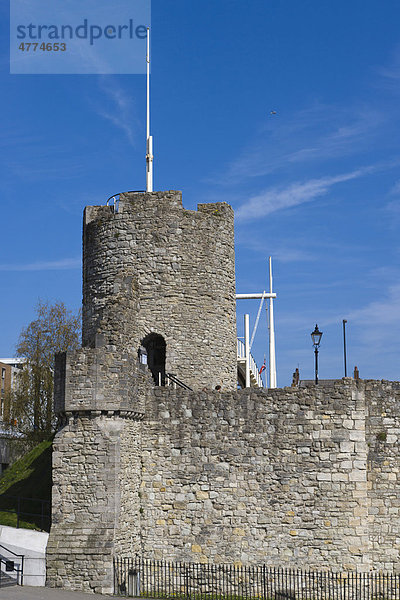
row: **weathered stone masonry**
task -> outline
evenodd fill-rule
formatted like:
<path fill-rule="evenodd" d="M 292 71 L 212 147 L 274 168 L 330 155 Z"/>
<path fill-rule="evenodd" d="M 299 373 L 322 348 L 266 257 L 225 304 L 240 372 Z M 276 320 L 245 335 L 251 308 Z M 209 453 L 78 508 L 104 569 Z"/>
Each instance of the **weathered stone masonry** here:
<path fill-rule="evenodd" d="M 236 322 L 233 211 L 226 203 L 200 204 L 197 211 L 183 210 L 181 192 L 170 191 L 141 194 L 125 194 L 120 197 L 118 213 L 108 206 L 86 207 L 84 220 L 83 291 L 83 346 L 93 346 L 96 333 L 102 334 L 107 342 L 136 354 L 143 338 L 154 331 L 166 340 L 166 371 L 174 373 L 191 388 L 213 387 L 218 383 L 229 389 L 236 389 Z"/>
<path fill-rule="evenodd" d="M 113 554 L 128 556 L 137 553 L 148 557 L 218 563 L 225 562 L 318 568 L 395 570 L 399 568 L 399 455 L 398 446 L 400 383 L 347 380 L 330 387 L 274 390 L 248 390 L 226 393 L 157 389 L 147 395 L 145 413 L 133 420 L 115 413 L 70 416 L 68 423 L 57 436 L 54 461 L 55 519 L 49 545 L 49 584 L 78 589 L 111 590 L 111 561 Z"/>
<path fill-rule="evenodd" d="M 86 209 L 84 284 L 84 349 L 56 358 L 56 410 L 63 421 L 54 441 L 53 523 L 48 546 L 48 585 L 91 591 L 112 592 L 112 559 L 114 555 L 219 563 L 265 564 L 276 566 L 370 570 L 375 569 L 396 570 L 400 569 L 399 473 L 400 383 L 345 379 L 328 385 L 274 390 L 234 390 L 231 371 L 222 362 L 224 347 L 233 344 L 230 299 L 221 288 L 224 280 L 232 287 L 233 252 L 230 240 L 218 228 L 218 218 L 231 222 L 231 209 L 214 205 L 200 214 L 183 210 L 175 192 L 127 198 L 116 215 L 105 206 Z M 187 374 L 195 392 L 156 387 L 148 369 L 138 361 L 137 346 L 152 328 L 167 340 L 167 361 L 182 380 Z M 196 237 L 197 255 L 210 266 L 205 271 L 218 286 L 191 274 L 201 266 L 191 254 L 189 236 L 178 251 L 177 232 L 187 220 Z M 208 315 L 214 314 L 213 327 L 225 332 L 214 352 L 213 343 L 203 344 L 209 325 L 200 313 L 203 302 Z M 200 390 L 214 382 L 213 373 L 224 383 L 224 393 Z M 174 224 L 170 253 L 167 233 L 158 238 L 163 223 Z M 175 262 L 180 263 L 182 287 L 174 287 L 172 273 Z M 222 245 L 213 247 L 206 230 L 216 228 Z M 208 256 L 208 248 L 221 253 L 221 264 Z M 153 235 L 145 222 L 145 214 L 157 225 Z M 160 271 L 151 279 L 151 271 L 158 263 Z M 189 352 L 190 361 L 180 357 L 179 352 Z M 188 365 L 193 360 L 205 375 Z M 171 215 L 167 215 L 168 202 L 172 202 Z M 189 308 L 184 308 L 187 291 Z"/>
<path fill-rule="evenodd" d="M 396 569 L 400 568 L 399 501 L 399 469 L 400 383 L 345 380 L 328 387 L 274 390 L 247 390 L 230 394 L 188 394 L 157 389 L 142 424 L 142 500 L 144 512 L 141 525 L 143 552 L 146 556 L 196 561 L 258 563 L 300 567 L 350 569 Z"/>
<path fill-rule="evenodd" d="M 48 583 L 53 586 L 89 590 L 112 590 L 112 556 L 119 533 L 124 531 L 119 548 L 120 552 L 133 553 L 140 551 L 139 511 L 140 443 L 141 436 L 140 422 L 143 417 L 146 398 L 152 387 L 152 378 L 137 362 L 137 357 L 133 358 L 124 352 L 117 352 L 115 347 L 103 347 L 101 336 L 95 339 L 102 344 L 97 348 L 88 348 L 57 356 L 56 370 L 60 377 L 56 381 L 56 409 L 61 419 L 61 427 L 54 441 L 53 462 L 53 521 L 48 551 Z M 121 482 L 120 473 L 129 471 L 129 478 Z"/>

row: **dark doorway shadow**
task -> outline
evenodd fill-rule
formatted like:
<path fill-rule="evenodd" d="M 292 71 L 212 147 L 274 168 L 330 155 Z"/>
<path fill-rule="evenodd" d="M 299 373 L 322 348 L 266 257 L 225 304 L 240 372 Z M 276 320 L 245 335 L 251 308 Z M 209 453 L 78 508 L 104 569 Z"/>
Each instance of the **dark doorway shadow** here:
<path fill-rule="evenodd" d="M 151 372 L 156 385 L 165 385 L 165 375 L 166 353 L 166 343 L 164 339 L 161 335 L 155 333 L 151 333 L 143 339 L 141 345 L 147 350 L 147 365 Z"/>

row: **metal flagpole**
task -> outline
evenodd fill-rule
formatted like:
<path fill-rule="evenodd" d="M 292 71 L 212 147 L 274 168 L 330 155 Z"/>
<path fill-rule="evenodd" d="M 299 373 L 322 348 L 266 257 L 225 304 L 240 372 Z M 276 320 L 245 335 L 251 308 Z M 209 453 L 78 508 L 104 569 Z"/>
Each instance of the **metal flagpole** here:
<path fill-rule="evenodd" d="M 269 387 L 273 389 L 277 387 L 276 367 L 275 350 L 275 342 L 274 321 L 273 308 L 272 275 L 272 259 L 273 258 L 269 257 L 269 280 L 270 286 L 269 309 Z"/>
<path fill-rule="evenodd" d="M 147 70 L 147 103 L 146 126 L 146 192 L 153 192 L 153 139 L 150 133 L 150 28 L 147 26 L 147 52 L 146 56 Z"/>

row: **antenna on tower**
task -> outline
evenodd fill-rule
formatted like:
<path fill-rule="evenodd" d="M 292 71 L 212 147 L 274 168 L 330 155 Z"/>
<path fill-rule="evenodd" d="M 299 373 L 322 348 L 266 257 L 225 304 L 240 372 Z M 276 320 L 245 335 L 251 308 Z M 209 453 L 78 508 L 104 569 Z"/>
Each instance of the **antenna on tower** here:
<path fill-rule="evenodd" d="M 146 56 L 147 70 L 147 103 L 146 126 L 146 192 L 152 192 L 153 190 L 153 139 L 150 133 L 150 27 L 147 27 L 147 52 Z"/>

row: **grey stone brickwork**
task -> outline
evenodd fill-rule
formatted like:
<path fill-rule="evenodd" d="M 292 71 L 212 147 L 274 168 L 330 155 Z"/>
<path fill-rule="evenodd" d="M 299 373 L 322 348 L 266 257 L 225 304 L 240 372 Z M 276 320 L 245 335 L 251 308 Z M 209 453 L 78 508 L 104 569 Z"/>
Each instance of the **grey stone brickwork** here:
<path fill-rule="evenodd" d="M 144 411 L 146 391 L 151 383 L 149 371 L 139 367 L 137 357 L 124 352 L 118 352 L 114 346 L 110 348 L 85 348 L 73 352 L 63 353 L 56 356 L 57 374 L 55 380 L 56 393 L 55 398 L 55 407 L 56 413 L 73 413 L 77 411 L 116 411 L 131 418 L 137 413 L 141 415 Z M 63 375 L 63 385 L 61 385 L 59 373 Z"/>
<path fill-rule="evenodd" d="M 153 381 L 148 370 L 125 352 L 118 352 L 114 346 L 103 346 L 103 339 L 96 336 L 97 348 L 88 348 L 56 355 L 55 407 L 60 420 L 60 427 L 53 444 L 53 458 L 52 527 L 47 550 L 48 565 L 47 574 L 48 585 L 85 591 L 112 592 L 112 557 L 115 552 L 136 553 L 140 550 L 139 507 L 139 478 L 141 470 L 141 437 L 140 422 L 144 415 L 146 399 L 152 393 Z M 123 481 L 120 476 L 122 472 L 130 475 Z"/>
<path fill-rule="evenodd" d="M 53 469 L 52 526 L 47 549 L 47 585 L 86 591 L 112 592 L 112 556 L 116 523 L 115 516 L 119 511 L 120 497 L 119 488 L 116 484 L 120 459 L 120 435 L 126 421 L 117 416 L 81 415 L 69 416 L 54 442 Z"/>
<path fill-rule="evenodd" d="M 115 555 L 208 563 L 266 564 L 272 566 L 364 571 L 400 569 L 400 383 L 346 379 L 317 386 L 271 390 L 234 390 L 235 346 L 233 224 L 232 210 L 226 204 L 200 205 L 198 211 L 184 211 L 179 192 L 124 195 L 117 213 L 106 207 L 86 208 L 84 231 L 84 348 L 56 357 L 55 406 L 61 423 L 53 445 L 53 520 L 48 547 L 48 585 L 88 591 L 112 592 L 112 560 Z M 194 387 L 194 392 L 156 387 L 147 366 L 139 363 L 137 348 L 144 336 L 153 331 L 162 335 L 167 343 L 167 368 Z M 223 384 L 223 393 L 208 389 L 218 382 Z"/>
<path fill-rule="evenodd" d="M 367 480 L 366 404 L 363 390 L 348 380 L 330 387 L 262 391 L 246 390 L 234 393 L 189 394 L 156 390 L 153 402 L 147 409 L 142 431 L 142 498 L 144 513 L 142 520 L 142 541 L 144 555 L 156 558 L 219 563 L 266 564 L 273 566 L 287 566 L 318 568 L 322 566 L 349 569 L 368 569 L 372 566 L 369 539 Z"/>
<path fill-rule="evenodd" d="M 131 556 L 136 553 L 151 558 L 211 563 L 266 564 L 273 566 L 321 568 L 367 571 L 371 569 L 398 570 L 400 541 L 398 513 L 400 452 L 398 444 L 400 383 L 345 380 L 329 386 L 229 392 L 190 392 L 156 387 L 146 397 L 143 419 L 137 414 L 133 419 L 110 412 L 73 413 L 56 437 L 54 452 L 54 521 L 49 541 L 48 572 L 49 584 L 78 589 L 110 591 L 111 560 L 114 555 Z"/>
<path fill-rule="evenodd" d="M 383 382 L 366 382 L 364 390 L 368 413 L 368 417 L 366 421 L 366 429 L 368 480 L 368 518 L 372 561 L 375 568 L 399 570 L 400 534 L 400 383 Z"/>
<path fill-rule="evenodd" d="M 199 204 L 198 211 L 184 210 L 180 191 L 123 194 L 120 198 L 118 212 L 107 206 L 86 207 L 84 219 L 83 294 L 83 345 L 94 347 L 96 333 L 103 334 L 107 344 L 113 344 L 136 354 L 144 337 L 153 332 L 162 336 L 166 342 L 166 369 L 195 390 L 220 384 L 227 389 L 236 389 L 236 325 L 233 209 L 225 203 Z"/>

